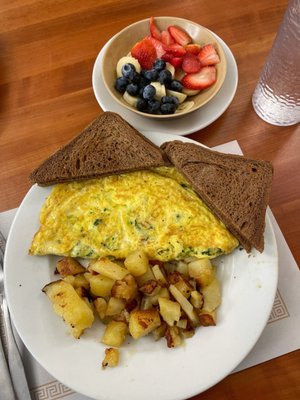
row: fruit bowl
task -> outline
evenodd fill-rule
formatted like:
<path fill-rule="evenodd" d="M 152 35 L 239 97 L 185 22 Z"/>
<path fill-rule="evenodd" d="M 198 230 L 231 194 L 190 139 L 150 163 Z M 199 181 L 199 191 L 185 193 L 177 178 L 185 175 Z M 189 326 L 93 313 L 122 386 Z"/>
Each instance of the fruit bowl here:
<path fill-rule="evenodd" d="M 177 118 L 195 111 L 211 100 L 221 88 L 226 76 L 226 57 L 220 43 L 213 33 L 204 27 L 186 19 L 174 17 L 152 17 L 132 24 L 125 28 L 114 36 L 109 43 L 103 56 L 101 68 L 103 81 L 108 91 L 114 100 L 127 109 L 142 116 L 157 119 L 163 119 Z M 150 40 L 155 50 L 155 62 L 159 59 L 165 61 L 165 69 L 169 70 L 172 76 L 171 81 L 164 82 L 160 77 L 154 77 L 151 82 L 148 74 L 148 84 L 155 87 L 156 97 L 148 102 L 148 93 L 143 93 L 144 88 L 139 86 L 146 70 L 153 70 L 153 49 L 150 57 L 148 53 L 145 59 L 141 56 L 145 49 L 140 49 L 140 43 L 145 43 L 145 37 L 147 44 Z M 134 65 L 134 73 L 138 75 L 138 81 L 131 75 L 127 75 L 126 92 L 122 80 L 117 83 L 117 78 L 124 78 L 123 74 L 129 74 L 133 71 L 125 71 L 129 64 Z M 213 48 L 218 59 L 216 65 L 210 62 L 212 55 L 208 52 L 209 48 Z M 200 59 L 200 70 L 195 70 L 195 58 Z M 162 106 L 163 101 L 176 103 L 175 107 L 167 105 Z M 128 83 L 135 83 L 135 93 L 131 91 L 132 87 L 128 88 Z M 155 99 L 159 101 L 162 108 L 158 110 L 153 109 L 157 106 Z M 202 51 L 202 56 L 194 51 L 196 46 Z M 138 99 L 145 99 L 146 106 Z M 180 81 L 181 88 L 177 86 Z M 194 54 L 190 56 L 192 49 Z"/>

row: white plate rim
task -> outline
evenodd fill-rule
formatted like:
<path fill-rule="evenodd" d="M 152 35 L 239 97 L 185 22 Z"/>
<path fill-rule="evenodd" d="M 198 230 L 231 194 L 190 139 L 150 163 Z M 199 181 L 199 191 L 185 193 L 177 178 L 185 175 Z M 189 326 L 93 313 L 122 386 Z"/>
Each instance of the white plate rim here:
<path fill-rule="evenodd" d="M 271 269 L 270 275 L 264 276 L 253 283 L 256 277 L 251 276 L 251 269 L 246 271 L 241 268 L 230 271 L 222 267 L 222 259 L 219 267 L 223 271 L 224 277 L 228 278 L 227 274 L 231 274 L 228 282 L 235 294 L 236 287 L 235 278 L 239 280 L 239 274 L 249 274 L 251 288 L 245 288 L 255 293 L 263 301 L 259 308 L 254 311 L 255 305 L 245 304 L 252 317 L 256 314 L 256 320 L 247 336 L 241 338 L 237 337 L 235 345 L 242 350 L 236 353 L 231 348 L 226 357 L 218 358 L 218 354 L 208 354 L 219 363 L 213 366 L 214 373 L 209 380 L 199 381 L 198 374 L 205 373 L 198 364 L 196 375 L 194 367 L 185 366 L 182 371 L 186 374 L 182 377 L 183 387 L 179 380 L 173 380 L 171 386 L 163 385 L 158 380 L 153 391 L 144 392 L 145 382 L 135 382 L 134 391 L 123 385 L 128 381 L 128 377 L 133 371 L 131 365 L 135 364 L 137 359 L 141 358 L 141 354 L 136 350 L 137 344 L 133 343 L 133 351 L 128 345 L 126 360 L 130 363 L 109 371 L 98 371 L 101 390 L 84 384 L 84 379 L 75 381 L 72 373 L 70 379 L 68 374 L 48 368 L 48 361 L 53 367 L 53 360 L 58 350 L 52 347 L 53 342 L 58 345 L 58 339 L 63 338 L 73 351 L 78 351 L 78 342 L 71 338 L 60 330 L 57 337 L 46 336 L 50 344 L 44 342 L 45 350 L 40 354 L 35 347 L 34 331 L 35 327 L 35 320 L 27 325 L 23 317 L 24 299 L 16 300 L 16 291 L 19 285 L 28 286 L 28 276 L 23 272 L 23 280 L 19 279 L 19 275 L 28 258 L 27 254 L 15 255 L 15 244 L 14 240 L 18 235 L 25 222 L 33 223 L 24 213 L 24 204 L 30 200 L 31 193 L 37 189 L 42 191 L 41 197 L 47 195 L 48 188 L 38 188 L 35 184 L 26 195 L 17 212 L 10 231 L 8 237 L 4 263 L 5 267 L 5 285 L 9 307 L 14 324 L 22 340 L 30 352 L 45 369 L 58 380 L 75 391 L 100 400 L 117 400 L 122 392 L 122 400 L 136 400 L 141 398 L 148 400 L 155 398 L 159 400 L 178 400 L 191 397 L 204 391 L 213 386 L 229 374 L 240 363 L 253 347 L 264 329 L 271 311 L 276 292 L 278 275 L 278 260 L 276 240 L 269 216 L 266 217 L 267 240 L 265 253 L 261 254 L 255 251 L 250 256 L 237 249 L 234 256 L 246 260 L 250 257 L 257 258 L 252 268 L 264 274 L 268 271 L 259 270 L 260 263 Z M 194 357 L 192 350 L 193 346 L 199 345 L 199 340 L 188 339 L 182 349 L 174 351 L 166 348 L 165 344 L 159 345 L 151 343 L 151 353 L 149 353 L 149 344 L 146 337 L 145 343 L 141 342 L 142 350 L 149 358 L 148 363 L 164 360 L 159 366 L 168 368 L 169 375 L 166 375 L 166 383 L 173 378 L 172 371 L 178 362 L 182 361 L 182 356 Z M 46 297 L 42 298 L 37 294 L 33 293 L 34 298 L 41 302 L 41 311 L 46 310 L 47 315 L 61 326 L 59 318 L 54 315 Z M 144 134 L 157 144 L 170 140 L 174 140 L 178 137 L 173 135 L 148 132 Z M 225 318 L 217 327 L 209 328 L 213 338 L 223 332 L 218 328 L 227 323 Z M 120 384 L 114 386 L 115 392 L 110 388 L 105 391 L 105 385 L 110 382 L 117 378 Z M 93 336 L 83 340 L 84 346 L 91 347 L 89 341 L 93 341 Z M 39 210 L 35 201 L 30 206 L 38 216 Z M 14 261 L 19 261 L 21 269 L 12 270 Z M 203 329 L 201 339 L 208 337 L 208 341 L 212 337 Z M 231 343 L 229 337 L 222 338 L 224 345 Z M 63 360 L 63 369 L 70 368 L 67 360 Z M 268 294 L 266 298 L 258 285 L 262 285 Z M 102 355 L 99 350 L 97 358 L 100 365 Z M 155 360 L 153 361 L 152 347 L 156 349 Z M 180 138 L 184 141 L 198 143 L 187 138 Z M 206 368 L 211 368 L 211 358 L 206 366 Z M 23 244 L 17 243 L 17 247 L 26 248 Z M 49 346 L 53 349 L 50 353 L 46 351 Z M 153 379 L 153 375 L 147 375 L 147 379 Z M 205 358 L 201 358 L 201 362 L 205 363 Z M 227 307 L 229 302 L 224 298 Z M 45 326 L 50 325 L 46 320 Z M 215 341 L 214 345 L 221 345 Z M 17 275 L 18 282 L 14 281 Z M 221 347 L 218 352 L 223 352 Z M 161 389 L 158 393 L 157 386 Z M 100 382 L 103 376 L 104 382 Z M 245 330 L 240 328 L 241 333 Z M 204 344 L 200 342 L 200 347 Z M 176 356 L 176 352 L 181 354 Z M 148 368 L 146 363 L 144 368 Z M 100 386 L 98 381 L 96 386 Z M 101 347 L 100 343 L 96 344 Z"/>
<path fill-rule="evenodd" d="M 109 43 L 113 37 L 103 46 L 95 60 L 92 73 L 92 85 L 94 94 L 97 101 L 103 111 L 113 111 L 118 113 L 130 123 L 140 130 L 147 131 L 159 131 L 163 133 L 169 133 L 181 136 L 187 135 L 202 129 L 213 123 L 225 112 L 232 102 L 236 92 L 238 83 L 238 71 L 237 64 L 232 52 L 226 43 L 214 32 L 210 31 L 220 42 L 223 47 L 227 60 L 227 70 L 225 79 L 222 87 L 212 100 L 198 110 L 181 118 L 177 118 L 169 121 L 156 120 L 140 116 L 120 106 L 111 96 L 107 90 L 101 77 L 101 64 L 104 52 Z M 214 108 L 218 109 L 208 119 L 206 113 L 212 112 Z"/>

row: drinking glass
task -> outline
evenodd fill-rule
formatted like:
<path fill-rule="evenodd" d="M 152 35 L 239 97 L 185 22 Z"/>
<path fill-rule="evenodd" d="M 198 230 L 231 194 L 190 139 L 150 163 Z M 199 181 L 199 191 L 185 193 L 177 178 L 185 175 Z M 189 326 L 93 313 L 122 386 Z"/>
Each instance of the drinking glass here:
<path fill-rule="evenodd" d="M 260 118 L 271 124 L 283 126 L 293 125 L 300 122 L 300 0 L 290 0 L 272 47 L 268 56 L 252 98 L 252 102 L 254 109 Z"/>

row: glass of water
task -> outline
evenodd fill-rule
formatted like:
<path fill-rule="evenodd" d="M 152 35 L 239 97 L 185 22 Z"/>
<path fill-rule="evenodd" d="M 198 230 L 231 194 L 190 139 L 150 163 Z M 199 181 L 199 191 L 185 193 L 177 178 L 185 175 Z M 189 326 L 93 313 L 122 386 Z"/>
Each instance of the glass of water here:
<path fill-rule="evenodd" d="M 268 56 L 252 98 L 252 102 L 254 109 L 260 118 L 273 125 L 286 126 L 296 124 L 300 122 L 300 0 L 290 0 L 271 50 Z"/>

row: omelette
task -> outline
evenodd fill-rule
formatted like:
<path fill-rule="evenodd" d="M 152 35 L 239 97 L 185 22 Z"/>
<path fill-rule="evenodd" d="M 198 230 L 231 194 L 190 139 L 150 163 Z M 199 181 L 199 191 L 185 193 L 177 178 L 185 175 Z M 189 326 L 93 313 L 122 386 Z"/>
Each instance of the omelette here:
<path fill-rule="evenodd" d="M 191 256 L 202 258 L 210 258 L 229 253 L 239 244 L 218 218 L 212 213 L 178 171 L 173 167 L 161 167 L 152 169 L 108 176 L 89 180 L 58 184 L 52 190 L 42 207 L 40 214 L 40 227 L 33 239 L 28 253 L 35 255 L 46 255 L 50 254 L 93 259 L 106 256 L 121 260 L 140 247 L 145 251 L 150 259 L 163 261 L 178 260 Z"/>

